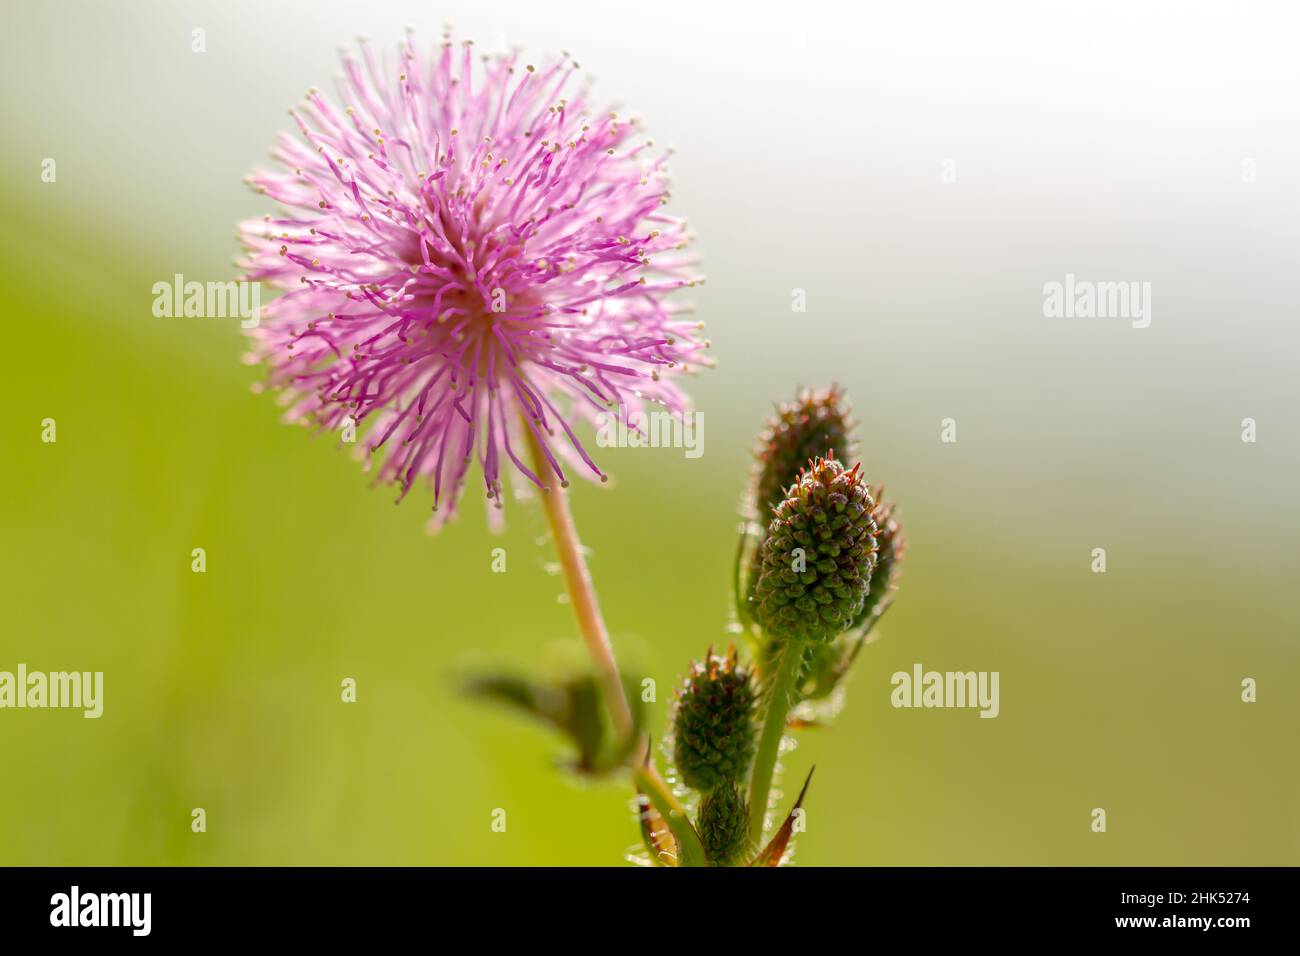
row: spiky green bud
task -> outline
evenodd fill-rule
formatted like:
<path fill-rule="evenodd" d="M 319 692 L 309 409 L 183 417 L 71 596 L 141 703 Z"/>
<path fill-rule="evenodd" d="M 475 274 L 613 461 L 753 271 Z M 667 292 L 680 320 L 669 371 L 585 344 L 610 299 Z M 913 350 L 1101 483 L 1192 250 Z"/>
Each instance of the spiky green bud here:
<path fill-rule="evenodd" d="M 875 505 L 857 465 L 849 471 L 833 457 L 818 458 L 803 473 L 777 508 L 761 548 L 759 577 L 754 589 L 754 615 L 772 638 L 827 642 L 849 628 L 863 611 L 876 558 L 876 524 L 871 515 Z"/>
<path fill-rule="evenodd" d="M 832 453 L 841 460 L 850 460 L 854 454 L 850 403 L 846 395 L 837 385 L 825 390 L 802 389 L 792 401 L 780 404 L 759 437 L 756 454 L 758 465 L 753 488 L 753 505 L 758 518 L 764 525 L 771 520 L 771 510 L 783 500 L 786 489 L 797 480 L 800 472 L 812 460 Z"/>
<path fill-rule="evenodd" d="M 869 491 L 876 503 L 872 515 L 877 527 L 876 537 L 877 547 L 876 563 L 871 576 L 868 593 L 862 609 L 850 630 L 831 642 L 811 646 L 799 678 L 800 694 L 806 699 L 817 700 L 829 697 L 848 672 L 872 628 L 892 602 L 901 572 L 901 564 L 905 548 L 905 538 L 897 518 L 894 502 L 883 499 L 883 486 L 870 486 Z"/>
<path fill-rule="evenodd" d="M 749 846 L 747 832 L 749 817 L 748 804 L 739 786 L 734 783 L 726 783 L 705 795 L 701 804 L 698 819 L 698 828 L 708 861 L 712 866 L 727 866 L 744 861 Z"/>
<path fill-rule="evenodd" d="M 694 664 L 680 691 L 674 716 L 673 737 L 674 761 L 686 785 L 705 794 L 726 782 L 740 780 L 748 771 L 754 754 L 756 697 L 750 674 L 738 666 L 734 646 L 724 658 L 709 654 L 704 662 Z"/>

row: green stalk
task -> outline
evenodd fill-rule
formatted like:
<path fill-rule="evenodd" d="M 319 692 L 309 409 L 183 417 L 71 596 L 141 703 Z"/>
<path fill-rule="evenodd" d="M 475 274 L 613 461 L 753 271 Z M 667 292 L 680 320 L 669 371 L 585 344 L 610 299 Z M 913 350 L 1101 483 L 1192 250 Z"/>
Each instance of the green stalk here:
<path fill-rule="evenodd" d="M 767 709 L 755 759 L 750 790 L 750 837 L 752 842 L 761 845 L 773 778 L 788 715 L 794 700 L 796 684 L 803 655 L 803 641 L 788 640 L 780 654 L 780 659 L 771 676 L 767 697 Z"/>

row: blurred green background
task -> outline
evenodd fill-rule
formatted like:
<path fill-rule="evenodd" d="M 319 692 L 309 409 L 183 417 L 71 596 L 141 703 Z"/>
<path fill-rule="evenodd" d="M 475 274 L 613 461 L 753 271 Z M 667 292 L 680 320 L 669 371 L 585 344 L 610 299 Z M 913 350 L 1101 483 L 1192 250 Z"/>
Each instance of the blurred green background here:
<path fill-rule="evenodd" d="M 658 680 L 661 729 L 671 686 L 706 646 L 728 641 L 728 577 L 750 447 L 769 405 L 803 384 L 843 383 L 856 401 L 867 472 L 899 501 L 911 544 L 899 598 L 852 676 L 847 707 L 834 726 L 801 734 L 784 790 L 816 764 L 799 864 L 1294 864 L 1300 861 L 1297 426 L 1296 242 L 1300 237 L 1296 85 L 1275 23 L 1235 24 L 1195 11 L 1173 23 L 1115 6 L 1087 20 L 1020 7 L 1000 21 L 949 7 L 846 14 L 812 4 L 794 21 L 760 7 L 743 23 L 684 4 L 640 14 L 572 3 L 496 11 L 451 4 L 432 23 L 423 5 L 78 3 L 15 6 L 0 56 L 6 124 L 0 313 L 9 346 L 0 497 L 0 669 L 103 670 L 106 713 L 95 722 L 70 711 L 0 711 L 0 864 L 618 864 L 638 839 L 625 783 L 584 784 L 553 770 L 563 748 L 547 731 L 459 697 L 454 675 L 482 663 L 559 672 L 582 655 L 538 511 L 513 505 L 503 537 L 488 534 L 477 501 L 440 537 L 424 536 L 422 496 L 397 507 L 329 442 L 280 425 L 273 400 L 252 394 L 234 320 L 153 318 L 153 282 L 230 277 L 234 222 L 269 209 L 239 182 L 288 122 L 285 106 L 335 73 L 333 48 L 364 28 L 385 48 L 410 21 L 430 43 L 449 17 L 464 35 L 574 51 L 601 76 L 596 92 L 629 99 L 678 151 L 673 209 L 691 217 L 711 281 L 696 292 L 721 365 L 692 388 L 707 425 L 702 459 L 671 450 L 603 450 L 611 485 L 574 487 L 574 508 L 622 660 Z M 1042 318 L 1041 285 L 1065 275 L 1154 283 L 1152 328 Z M 931 669 L 1000 671 L 1001 715 L 891 709 L 889 675 L 917 662 Z M 1092 548 L 1107 548 L 1109 572 L 1089 573 Z M 957 419 L 958 443 L 940 444 L 939 421 Z M 342 678 L 356 678 L 359 702 L 340 704 Z M 1240 702 L 1241 678 L 1258 680 L 1258 703 Z M 1090 832 L 1091 808 L 1107 809 L 1108 833 Z M 190 808 L 206 808 L 207 833 L 190 832 Z M 207 549 L 207 574 L 190 573 L 192 548 Z M 508 573 L 491 574 L 492 548 L 507 549 Z M 1245 416 L 1259 421 L 1257 444 L 1239 440 Z M 191 28 L 207 29 L 207 53 L 191 53 Z M 808 313 L 791 314 L 792 289 L 807 290 Z M 57 419 L 58 443 L 39 441 L 44 418 Z M 41 182 L 43 158 L 57 159 L 57 182 Z M 507 809 L 506 833 L 490 829 L 496 807 Z"/>

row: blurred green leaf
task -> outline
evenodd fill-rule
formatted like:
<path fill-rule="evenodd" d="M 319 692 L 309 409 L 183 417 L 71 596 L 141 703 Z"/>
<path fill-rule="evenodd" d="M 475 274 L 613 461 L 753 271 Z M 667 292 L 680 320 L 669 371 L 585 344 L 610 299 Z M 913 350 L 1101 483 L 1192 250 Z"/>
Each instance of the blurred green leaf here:
<path fill-rule="evenodd" d="M 467 681 L 466 691 L 473 696 L 505 704 L 553 727 L 567 737 L 576 749 L 577 758 L 567 766 L 576 772 L 595 775 L 604 774 L 625 766 L 642 732 L 644 713 L 639 694 L 632 694 L 632 682 L 625 681 L 629 688 L 628 698 L 632 709 L 634 727 L 630 736 L 617 739 L 608 720 L 599 681 L 593 674 L 583 674 L 558 683 L 540 682 L 514 675 L 480 675 Z"/>

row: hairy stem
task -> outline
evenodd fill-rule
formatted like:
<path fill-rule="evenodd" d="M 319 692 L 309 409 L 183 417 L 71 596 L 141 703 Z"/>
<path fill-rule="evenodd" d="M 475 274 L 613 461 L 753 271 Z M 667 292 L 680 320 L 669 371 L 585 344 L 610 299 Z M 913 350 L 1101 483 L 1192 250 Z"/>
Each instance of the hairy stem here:
<path fill-rule="evenodd" d="M 752 843 L 761 844 L 772 782 L 789 711 L 793 703 L 795 688 L 803 655 L 803 641 L 789 640 L 781 651 L 779 660 L 771 673 L 767 696 L 767 709 L 755 758 L 750 791 L 750 836 Z"/>
<path fill-rule="evenodd" d="M 636 729 L 610 640 L 568 504 L 567 493 L 526 421 L 525 428 L 535 473 L 544 483 L 543 504 L 579 627 L 597 670 L 610 716 L 619 735 L 626 740 Z M 639 787 L 646 792 L 672 830 L 683 853 L 682 865 L 704 865 L 704 850 L 684 808 L 660 776 L 651 759 L 649 739 L 643 736 L 632 754 L 634 776 Z"/>
<path fill-rule="evenodd" d="M 551 533 L 562 567 L 566 585 L 582 636 L 594 661 L 614 727 L 621 738 L 625 739 L 633 732 L 634 726 L 632 715 L 606 627 L 569 507 L 567 494 L 530 427 L 524 423 L 535 472 L 544 485 L 543 502 Z"/>

